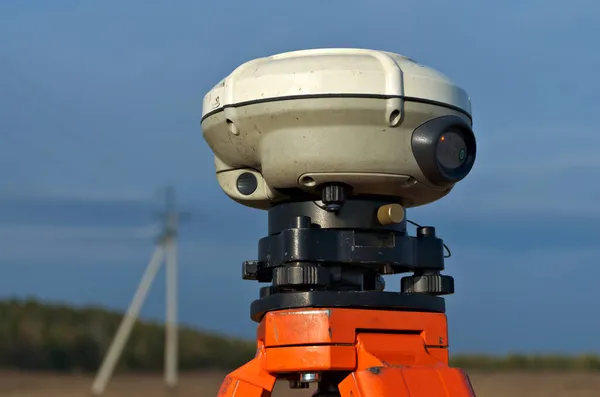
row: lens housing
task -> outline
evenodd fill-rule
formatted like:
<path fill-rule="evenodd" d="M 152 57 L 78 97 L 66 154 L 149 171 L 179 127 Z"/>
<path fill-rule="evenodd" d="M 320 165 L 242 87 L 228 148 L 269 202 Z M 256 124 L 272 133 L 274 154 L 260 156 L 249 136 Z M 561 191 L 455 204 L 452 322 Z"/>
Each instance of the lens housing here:
<path fill-rule="evenodd" d="M 473 167 L 476 155 L 476 140 L 470 125 L 463 118 L 453 115 L 449 115 L 432 119 L 422 124 L 413 131 L 411 143 L 413 154 L 425 178 L 434 185 L 442 187 L 454 184 L 466 177 Z"/>

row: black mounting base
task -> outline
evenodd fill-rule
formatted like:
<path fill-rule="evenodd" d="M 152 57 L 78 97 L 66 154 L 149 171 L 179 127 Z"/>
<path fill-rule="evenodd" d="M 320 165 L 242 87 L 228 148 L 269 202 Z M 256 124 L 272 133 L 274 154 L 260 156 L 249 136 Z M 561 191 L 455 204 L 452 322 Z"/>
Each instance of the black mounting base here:
<path fill-rule="evenodd" d="M 252 302 L 251 307 L 251 319 L 256 322 L 260 322 L 265 314 L 271 311 L 301 308 L 356 308 L 390 310 L 415 311 L 445 313 L 445 300 L 440 297 L 424 295 L 409 295 L 396 292 L 368 291 L 307 291 L 303 292 L 292 292 L 278 293 L 266 296 Z"/>
<path fill-rule="evenodd" d="M 345 195 L 332 193 L 333 187 L 323 201 L 306 201 L 282 203 L 269 210 L 269 235 L 259 241 L 258 260 L 243 262 L 243 279 L 272 284 L 261 289 L 261 298 L 251 303 L 251 319 L 259 323 L 266 312 L 296 308 L 337 308 L 341 307 L 433 312 L 445 313 L 445 300 L 438 296 L 454 293 L 453 278 L 439 274 L 444 268 L 443 241 L 436 237 L 434 227 L 418 227 L 416 236 L 409 236 L 406 230 L 406 220 L 396 216 L 394 222 L 382 221 L 377 212 L 398 204 L 379 198 L 344 199 Z M 383 292 L 385 285 L 382 275 L 413 272 L 402 280 L 399 292 Z"/>

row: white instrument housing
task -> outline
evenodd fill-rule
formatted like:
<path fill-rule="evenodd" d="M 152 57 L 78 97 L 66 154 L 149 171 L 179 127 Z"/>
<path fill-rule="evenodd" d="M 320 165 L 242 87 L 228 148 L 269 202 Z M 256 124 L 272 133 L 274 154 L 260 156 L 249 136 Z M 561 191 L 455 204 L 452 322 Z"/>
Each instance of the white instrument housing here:
<path fill-rule="evenodd" d="M 328 183 L 342 183 L 352 188 L 352 195 L 392 196 L 405 207 L 414 207 L 435 201 L 446 195 L 472 169 L 475 153 L 475 143 L 471 128 L 471 102 L 466 92 L 437 71 L 398 54 L 364 49 L 316 49 L 290 52 L 253 60 L 241 65 L 204 96 L 201 124 L 204 138 L 214 153 L 217 178 L 222 189 L 230 198 L 246 206 L 264 209 L 299 194 L 314 195 L 318 201 L 320 187 Z M 436 171 L 436 148 L 444 132 L 460 130 L 466 144 L 460 153 L 462 163 L 460 172 L 441 167 Z"/>

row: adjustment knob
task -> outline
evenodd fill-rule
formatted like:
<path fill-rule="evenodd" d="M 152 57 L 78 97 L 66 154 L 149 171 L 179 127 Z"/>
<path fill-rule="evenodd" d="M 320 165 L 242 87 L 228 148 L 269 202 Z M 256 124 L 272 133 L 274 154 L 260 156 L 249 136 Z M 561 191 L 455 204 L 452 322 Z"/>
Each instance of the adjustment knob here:
<path fill-rule="evenodd" d="M 452 276 L 436 274 L 426 274 L 424 275 L 403 277 L 401 280 L 401 292 L 409 294 L 440 295 L 448 295 L 454 293 L 454 280 Z"/>
<path fill-rule="evenodd" d="M 244 261 L 242 265 L 242 279 L 247 280 L 252 280 L 260 282 L 271 282 L 272 278 L 270 270 L 265 268 L 261 266 L 260 262 L 255 260 L 248 261 Z"/>
<path fill-rule="evenodd" d="M 331 212 L 335 212 L 339 211 L 346 198 L 345 186 L 338 184 L 330 184 L 323 187 L 321 193 L 322 201 L 325 206 L 327 211 Z"/>
<path fill-rule="evenodd" d="M 302 263 L 300 264 L 291 265 L 275 268 L 273 272 L 273 286 L 281 287 L 290 286 L 327 286 L 330 281 L 330 274 L 328 269 L 311 264 Z"/>
<path fill-rule="evenodd" d="M 389 225 L 398 224 L 402 222 L 405 217 L 405 213 L 404 209 L 401 205 L 397 204 L 387 204 L 380 207 L 377 212 L 377 219 L 381 225 Z"/>
<path fill-rule="evenodd" d="M 258 278 L 258 271 L 259 267 L 258 262 L 259 261 L 253 260 L 249 261 L 244 261 L 242 264 L 242 279 L 247 280 L 257 280 Z"/>
<path fill-rule="evenodd" d="M 424 238 L 434 238 L 436 237 L 435 228 L 431 226 L 422 226 L 417 228 L 417 238 L 421 239 Z"/>

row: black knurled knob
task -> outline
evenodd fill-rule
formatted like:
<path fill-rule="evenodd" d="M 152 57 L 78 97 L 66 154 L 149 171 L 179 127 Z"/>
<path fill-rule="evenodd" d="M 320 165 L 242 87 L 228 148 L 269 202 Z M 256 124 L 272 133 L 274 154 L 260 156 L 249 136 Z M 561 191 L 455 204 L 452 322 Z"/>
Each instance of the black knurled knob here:
<path fill-rule="evenodd" d="M 322 201 L 325 206 L 327 211 L 335 212 L 339 210 L 344 202 L 346 198 L 345 186 L 340 184 L 331 184 L 324 186 L 321 192 Z"/>
<path fill-rule="evenodd" d="M 409 294 L 438 295 L 448 295 L 454 293 L 454 280 L 452 276 L 433 274 L 426 274 L 424 275 L 403 277 L 401 280 L 401 292 Z"/>
<path fill-rule="evenodd" d="M 319 267 L 315 265 L 302 263 L 302 264 L 291 265 L 275 268 L 273 272 L 273 286 L 325 286 L 329 284 L 330 278 L 329 270 L 323 267 Z"/>

